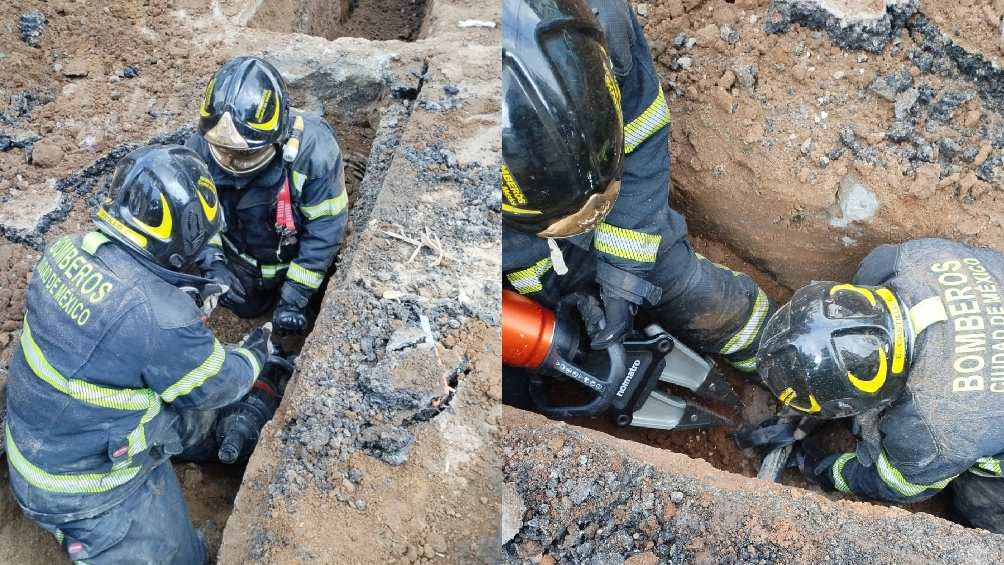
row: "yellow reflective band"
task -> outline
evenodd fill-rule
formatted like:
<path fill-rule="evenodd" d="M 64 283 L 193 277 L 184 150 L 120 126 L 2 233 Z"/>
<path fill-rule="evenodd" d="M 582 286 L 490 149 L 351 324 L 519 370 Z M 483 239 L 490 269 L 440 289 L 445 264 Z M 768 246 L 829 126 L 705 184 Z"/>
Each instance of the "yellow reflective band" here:
<path fill-rule="evenodd" d="M 234 353 L 239 355 L 248 361 L 252 368 L 255 376 L 259 374 L 261 370 L 261 366 L 256 356 L 247 349 L 238 347 L 239 348 L 232 349 Z"/>
<path fill-rule="evenodd" d="M 617 109 L 620 110 L 622 103 L 621 92 L 619 86 L 612 73 L 609 67 L 605 69 L 604 78 L 606 86 Z"/>
<path fill-rule="evenodd" d="M 522 215 L 538 215 L 542 213 L 541 211 L 528 209 L 519 208 L 503 202 L 502 207 L 504 212 L 508 212 L 513 214 Z"/>
<path fill-rule="evenodd" d="M 770 307 L 770 301 L 762 290 L 758 288 L 757 295 L 750 315 L 743 327 L 740 331 L 733 335 L 720 351 L 722 355 L 727 355 L 738 352 L 750 346 L 758 335 L 765 320 Z"/>
<path fill-rule="evenodd" d="M 531 267 L 510 273 L 506 275 L 510 283 L 519 294 L 525 295 L 543 290 L 541 278 L 552 266 L 552 261 L 549 257 L 539 261 Z"/>
<path fill-rule="evenodd" d="M 1002 467 L 1001 460 L 994 457 L 980 457 L 972 470 L 971 471 L 982 476 L 987 476 L 1000 477 L 1004 476 L 1004 470 Z"/>
<path fill-rule="evenodd" d="M 832 298 L 837 292 L 844 291 L 850 291 L 864 296 L 872 306 L 878 306 L 874 294 L 869 289 L 849 284 L 838 284 L 831 287 L 829 294 Z"/>
<path fill-rule="evenodd" d="M 271 96 L 271 90 L 265 90 L 262 94 L 262 99 L 259 106 L 261 116 L 255 118 L 261 120 L 264 115 L 265 108 L 270 98 L 273 102 L 274 110 L 270 119 L 266 121 L 253 122 L 249 122 L 247 126 L 259 131 L 273 131 L 277 128 L 280 114 L 280 103 L 278 97 Z"/>
<path fill-rule="evenodd" d="M 783 391 L 779 396 L 779 400 L 784 404 L 802 412 L 809 413 L 816 413 L 821 411 L 821 407 L 815 397 L 811 393 L 809 396 L 809 407 L 802 407 L 791 403 L 798 396 L 793 389 L 789 387 Z"/>
<path fill-rule="evenodd" d="M 919 334 L 933 324 L 938 322 L 947 321 L 948 317 L 943 301 L 939 296 L 932 296 L 917 303 L 909 309 L 908 314 L 911 323 L 911 327 L 915 336 Z"/>
<path fill-rule="evenodd" d="M 866 380 L 858 379 L 852 372 L 848 371 L 847 375 L 848 379 L 855 388 L 867 393 L 875 393 L 883 387 L 886 381 L 888 368 L 887 358 L 884 349 L 878 349 L 879 357 L 879 365 L 876 374 L 873 378 Z"/>
<path fill-rule="evenodd" d="M 289 268 L 289 264 L 262 264 L 260 268 L 263 278 L 269 279 L 273 279 L 281 272 Z"/>
<path fill-rule="evenodd" d="M 671 123 L 671 116 L 661 84 L 656 98 L 641 115 L 632 120 L 625 126 L 624 131 L 625 153 L 631 153 L 645 141 L 666 126 Z"/>
<path fill-rule="evenodd" d="M 838 458 L 833 464 L 831 468 L 831 475 L 836 489 L 846 494 L 854 494 L 843 476 L 843 470 L 847 463 L 848 463 L 856 458 L 856 453 L 845 453 Z"/>
<path fill-rule="evenodd" d="M 198 366 L 190 371 L 180 379 L 165 390 L 160 397 L 166 402 L 171 402 L 181 396 L 187 395 L 210 378 L 218 374 L 222 368 L 226 355 L 225 351 L 218 341 L 214 337 L 213 349 L 209 356 Z"/>
<path fill-rule="evenodd" d="M 905 333 L 903 316 L 899 305 L 895 297 L 892 292 L 885 288 L 879 288 L 875 292 L 882 298 L 890 312 L 893 320 L 894 340 L 892 371 L 895 374 L 899 374 L 904 370 L 905 360 Z"/>
<path fill-rule="evenodd" d="M 127 226 L 112 216 L 102 207 L 97 211 L 97 216 L 128 239 L 141 248 L 146 248 L 147 244 L 147 239 L 142 235 Z"/>
<path fill-rule="evenodd" d="M 346 192 L 343 190 L 339 195 L 335 197 L 310 206 L 301 206 L 300 210 L 309 221 L 320 217 L 337 215 L 347 208 L 348 201 Z"/>
<path fill-rule="evenodd" d="M 302 188 L 307 178 L 303 173 L 294 170 L 292 172 L 293 188 L 296 194 L 298 195 L 302 192 Z"/>
<path fill-rule="evenodd" d="M 208 242 L 208 245 L 219 247 L 223 246 L 222 238 L 218 232 L 217 234 L 210 238 Z"/>
<path fill-rule="evenodd" d="M 110 241 L 106 235 L 97 231 L 90 231 L 82 238 L 81 248 L 89 254 L 94 255 L 100 246 Z"/>
<path fill-rule="evenodd" d="M 893 490 L 905 497 L 911 497 L 930 489 L 937 490 L 941 490 L 959 475 L 954 475 L 948 478 L 929 484 L 921 484 L 913 483 L 906 479 L 899 470 L 894 467 L 889 460 L 885 451 L 883 449 L 876 464 L 876 469 L 879 476 L 882 481 Z"/>
<path fill-rule="evenodd" d="M 622 228 L 603 222 L 596 227 L 594 238 L 594 246 L 597 250 L 620 258 L 647 263 L 655 262 L 662 237 L 661 235 L 654 235 Z"/>
<path fill-rule="evenodd" d="M 22 478 L 36 488 L 49 492 L 69 494 L 93 494 L 106 492 L 126 483 L 135 477 L 141 470 L 139 466 L 116 469 L 106 473 L 68 474 L 52 474 L 45 471 L 28 461 L 14 442 L 9 427 L 5 426 L 6 450 L 10 463 Z"/>
<path fill-rule="evenodd" d="M 262 91 L 262 92 L 260 101 L 255 115 L 255 119 L 259 121 L 259 122 L 263 120 L 265 112 L 267 108 L 267 104 L 272 94 L 270 90 L 266 89 Z"/>
<path fill-rule="evenodd" d="M 743 372 L 753 372 L 757 370 L 757 364 L 755 356 L 750 358 L 738 361 L 730 362 L 731 365 L 736 369 Z"/>
<path fill-rule="evenodd" d="M 212 180 L 206 177 L 200 177 L 198 184 L 199 187 L 209 190 L 214 194 L 214 203 L 211 207 L 204 197 L 201 191 L 197 190 L 199 200 L 206 216 L 210 222 L 214 220 L 218 211 L 219 201 L 216 187 Z"/>
<path fill-rule="evenodd" d="M 320 287 L 324 279 L 324 274 L 307 269 L 294 262 L 291 262 L 287 274 L 287 279 L 299 283 L 312 289 L 316 289 Z"/>
<path fill-rule="evenodd" d="M 210 117 L 209 106 L 210 108 L 211 99 L 215 84 L 216 79 L 214 76 L 207 85 L 202 102 L 200 106 L 200 116 L 205 117 Z"/>
<path fill-rule="evenodd" d="M 165 241 L 170 238 L 173 226 L 173 220 L 171 210 L 164 194 L 161 194 L 162 216 L 159 226 L 153 227 L 141 221 L 137 218 L 132 218 L 138 226 L 151 235 L 161 240 Z"/>

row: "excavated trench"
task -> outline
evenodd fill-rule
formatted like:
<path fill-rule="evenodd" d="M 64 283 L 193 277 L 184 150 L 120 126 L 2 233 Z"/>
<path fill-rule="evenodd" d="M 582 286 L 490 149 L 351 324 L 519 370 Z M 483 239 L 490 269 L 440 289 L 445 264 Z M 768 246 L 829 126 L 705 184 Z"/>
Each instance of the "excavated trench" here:
<path fill-rule="evenodd" d="M 420 33 L 429 0 L 265 0 L 250 20 L 248 26 L 280 32 L 293 32 L 333 39 L 344 37 L 361 37 L 373 40 L 393 40 L 414 41 Z"/>
<path fill-rule="evenodd" d="M 349 233 L 366 223 L 399 137 L 409 118 L 425 69 L 416 67 L 403 78 L 390 79 L 377 73 L 332 73 L 323 68 L 290 82 L 294 103 L 301 109 L 322 114 L 334 128 L 345 160 L 346 188 L 350 204 Z M 0 226 L 0 331 L 0 349 L 5 360 L 12 354 L 24 309 L 24 294 L 28 277 L 45 244 L 56 237 L 89 229 L 91 212 L 107 191 L 107 183 L 117 161 L 137 145 L 125 145 L 114 148 L 89 167 L 56 182 L 55 190 L 45 198 L 54 202 L 34 226 Z M 221 543 L 223 530 L 242 482 L 244 467 L 215 464 L 174 463 L 194 523 L 205 534 L 213 561 Z M 7 489 L 7 465 L 0 465 L 0 545 L 7 548 L 0 556 L 9 556 L 12 562 L 40 565 L 64 560 L 64 554 L 52 538 L 25 519 Z M 233 344 L 266 319 L 242 320 L 219 308 L 208 323 L 222 342 Z M 187 126 L 171 134 L 154 137 L 149 143 L 182 143 L 193 130 Z M 365 12 L 383 15 L 375 5 L 352 3 L 349 21 L 359 21 Z M 346 237 L 336 265 L 352 253 L 352 237 Z M 0 407 L 4 401 L 2 388 L 7 375 L 0 371 Z M 346 26 L 341 35 L 353 34 Z M 314 2 L 316 10 L 325 2 Z M 331 280 L 338 278 L 337 267 Z"/>

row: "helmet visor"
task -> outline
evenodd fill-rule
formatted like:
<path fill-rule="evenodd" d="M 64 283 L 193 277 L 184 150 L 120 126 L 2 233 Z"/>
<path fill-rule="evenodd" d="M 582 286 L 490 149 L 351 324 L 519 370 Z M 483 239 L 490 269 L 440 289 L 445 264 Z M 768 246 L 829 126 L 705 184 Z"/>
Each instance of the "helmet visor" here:
<path fill-rule="evenodd" d="M 620 180 L 613 180 L 602 193 L 596 193 L 590 196 L 579 210 L 553 222 L 546 228 L 538 233 L 539 237 L 549 239 L 569 238 L 582 234 L 591 230 L 606 217 L 614 205 L 619 194 L 621 184 Z"/>
<path fill-rule="evenodd" d="M 276 154 L 276 146 L 271 144 L 261 148 L 248 150 L 227 148 L 209 143 L 210 153 L 214 161 L 225 171 L 233 175 L 242 176 L 251 174 L 260 170 L 270 163 Z"/>

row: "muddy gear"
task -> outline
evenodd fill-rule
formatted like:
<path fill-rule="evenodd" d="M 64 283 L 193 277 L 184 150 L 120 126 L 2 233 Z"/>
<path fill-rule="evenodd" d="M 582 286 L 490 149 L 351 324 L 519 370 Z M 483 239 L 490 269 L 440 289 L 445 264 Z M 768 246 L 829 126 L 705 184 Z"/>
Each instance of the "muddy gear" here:
<path fill-rule="evenodd" d="M 558 255 L 569 272 L 559 277 L 554 256 L 546 240 L 503 223 L 503 269 L 505 286 L 554 308 L 564 294 L 581 290 L 597 293 L 602 285 L 655 317 L 670 333 L 703 352 L 722 354 L 732 364 L 745 372 L 755 371 L 755 353 L 762 325 L 774 306 L 751 279 L 698 257 L 686 241 L 686 221 L 670 207 L 669 112 L 645 37 L 629 6 L 622 0 L 589 0 L 604 33 L 625 120 L 624 144 L 625 162 L 619 195 L 612 210 L 593 232 L 557 241 Z M 643 281 L 648 287 L 630 282 L 636 279 Z M 503 152 L 509 151 L 504 139 Z"/>
<path fill-rule="evenodd" d="M 267 323 L 262 326 L 255 329 L 242 340 L 241 347 L 250 351 L 254 352 L 259 359 L 264 360 L 268 358 L 273 352 L 273 346 L 270 339 L 273 329 L 271 323 Z"/>
<path fill-rule="evenodd" d="M 233 273 L 224 260 L 217 260 L 212 262 L 207 271 L 206 276 L 216 282 L 221 286 L 224 299 L 227 304 L 238 305 L 243 305 L 247 299 L 247 293 L 239 277 Z"/>
<path fill-rule="evenodd" d="M 207 142 L 209 156 L 223 170 L 232 175 L 251 175 L 268 166 L 278 153 L 278 147 L 289 138 L 292 124 L 288 90 L 282 75 L 270 64 L 256 57 L 239 57 L 229 61 L 220 68 L 207 85 L 200 107 L 199 131 Z"/>
<path fill-rule="evenodd" d="M 243 398 L 258 374 L 265 356 L 246 348 L 225 349 L 203 322 L 203 314 L 185 292 L 168 283 L 156 273 L 165 271 L 99 231 L 82 235 L 57 239 L 44 253 L 34 271 L 27 292 L 27 311 L 20 340 L 11 360 L 8 374 L 6 443 L 11 487 L 21 508 L 44 527 L 83 523 L 75 538 L 87 555 L 100 556 L 103 547 L 148 542 L 133 537 L 127 522 L 111 521 L 107 530 L 91 531 L 91 526 L 101 528 L 105 523 L 84 521 L 120 509 L 148 508 L 163 512 L 161 505 L 172 504 L 172 510 L 163 514 L 170 528 L 177 508 L 184 508 L 180 492 L 164 482 L 173 474 L 168 459 L 188 448 L 187 432 L 181 428 L 186 411 L 218 409 Z M 173 539 L 154 542 L 177 548 L 180 562 L 199 562 L 197 550 L 187 547 L 193 535 L 190 524 Z"/>
<path fill-rule="evenodd" d="M 274 415 L 286 384 L 294 369 L 292 361 L 277 353 L 270 355 L 252 389 L 240 402 L 222 410 L 214 429 L 219 445 L 218 457 L 221 462 L 228 464 L 247 460 L 257 442 L 262 428 Z"/>
<path fill-rule="evenodd" d="M 591 348 L 596 349 L 604 349 L 623 340 L 625 335 L 632 329 L 636 310 L 636 306 L 620 297 L 613 295 L 604 288 L 601 293 L 604 315 L 604 322 L 601 328 L 591 334 Z"/>
<path fill-rule="evenodd" d="M 766 324 L 757 357 L 757 363 L 761 377 L 767 386 L 783 404 L 799 411 L 823 418 L 847 417 L 887 406 L 898 397 L 906 383 L 906 371 L 909 366 L 911 337 L 904 307 L 889 288 L 822 282 L 816 282 L 796 291 L 790 302 L 778 310 Z"/>
<path fill-rule="evenodd" d="M 222 205 L 228 219 L 227 229 L 219 241 L 229 267 L 240 279 L 246 291 L 246 304 L 239 305 L 225 298 L 220 302 L 241 317 L 255 317 L 264 314 L 277 302 L 281 286 L 292 288 L 297 294 L 309 297 L 316 293 L 327 276 L 344 235 L 348 201 L 344 185 L 342 155 L 333 132 L 320 116 L 293 111 L 294 121 L 303 121 L 302 134 L 298 138 L 298 150 L 292 163 L 277 159 L 253 176 L 234 176 L 214 162 L 209 163 L 210 173 L 219 187 Z M 211 159 L 209 144 L 197 133 L 188 140 L 188 146 L 207 159 Z M 288 185 L 292 220 L 288 223 L 280 195 Z"/>
<path fill-rule="evenodd" d="M 620 105 L 620 92 L 603 43 L 603 32 L 588 6 L 579 0 L 518 0 L 503 2 L 503 168 L 502 172 L 503 220 L 510 227 L 550 238 L 570 237 L 593 229 L 611 210 L 617 197 L 623 168 L 624 128 Z"/>
<path fill-rule="evenodd" d="M 200 255 L 208 242 L 225 226 L 215 186 L 204 163 L 197 154 L 186 147 L 176 146 L 149 146 L 131 152 L 119 162 L 112 177 L 109 195 L 96 212 L 95 221 L 101 231 L 142 256 L 152 260 L 164 268 L 179 271 L 189 268 Z"/>
<path fill-rule="evenodd" d="M 293 287 L 284 287 L 281 292 L 281 297 L 273 315 L 273 323 L 276 333 L 281 336 L 290 335 L 300 335 L 306 333 L 309 321 L 307 308 L 309 303 L 309 297 L 301 293 Z"/>
<path fill-rule="evenodd" d="M 857 451 L 828 457 L 825 468 L 835 489 L 863 497 L 902 502 L 925 500 L 968 474 L 993 477 L 997 501 L 1004 497 L 1004 429 L 999 425 L 1004 417 L 1004 386 L 1000 382 L 999 329 L 1002 325 L 1001 286 L 1004 282 L 1004 254 L 941 239 L 922 239 L 876 249 L 864 259 L 852 284 L 887 289 L 896 297 L 912 331 L 913 343 L 905 371 L 906 384 L 898 397 L 878 414 L 878 455 L 872 463 L 862 450 L 868 446 L 859 442 Z M 956 509 L 977 524 L 979 507 L 957 498 Z M 997 523 L 995 532 L 1004 533 L 1004 524 Z"/>

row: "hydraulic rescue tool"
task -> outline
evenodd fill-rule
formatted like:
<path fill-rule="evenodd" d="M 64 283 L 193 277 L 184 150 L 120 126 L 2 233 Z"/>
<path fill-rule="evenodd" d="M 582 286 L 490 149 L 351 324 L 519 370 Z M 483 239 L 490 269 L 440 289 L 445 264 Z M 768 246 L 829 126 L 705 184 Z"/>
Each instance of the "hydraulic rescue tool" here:
<path fill-rule="evenodd" d="M 216 421 L 215 431 L 219 444 L 218 457 L 222 463 L 229 464 L 246 460 L 250 455 L 257 442 L 261 429 L 274 415 L 286 384 L 294 369 L 294 360 L 276 352 L 270 355 L 252 389 L 241 401 L 226 408 Z"/>
<path fill-rule="evenodd" d="M 650 324 L 641 331 L 629 334 L 622 344 L 616 344 L 603 351 L 591 351 L 577 320 L 570 316 L 560 316 L 536 302 L 509 290 L 503 290 L 503 365 L 526 369 L 529 373 L 528 387 L 531 402 L 538 411 L 553 418 L 609 414 L 617 426 L 632 426 L 666 430 L 691 429 L 733 424 L 730 420 L 697 404 L 669 394 L 657 387 L 659 382 L 680 386 L 702 397 L 731 404 L 737 404 L 737 397 L 728 382 L 715 370 L 713 362 L 689 349 L 658 325 Z M 552 404 L 552 385 L 559 379 L 571 380 L 586 390 L 592 398 L 580 404 Z"/>

